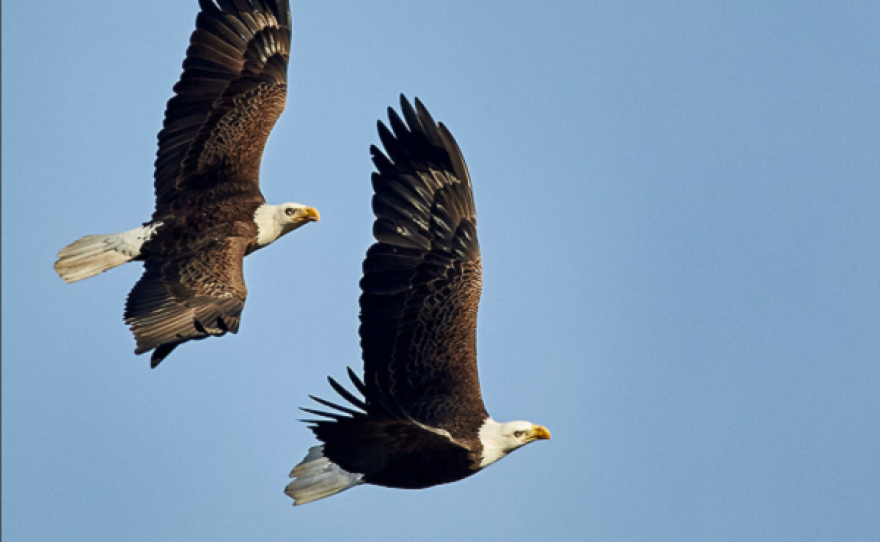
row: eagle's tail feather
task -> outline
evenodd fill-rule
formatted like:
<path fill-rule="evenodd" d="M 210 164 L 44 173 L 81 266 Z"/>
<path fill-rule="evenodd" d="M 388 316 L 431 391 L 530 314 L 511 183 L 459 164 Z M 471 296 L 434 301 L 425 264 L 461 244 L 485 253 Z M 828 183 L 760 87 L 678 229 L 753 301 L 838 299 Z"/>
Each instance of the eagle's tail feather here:
<path fill-rule="evenodd" d="M 362 479 L 363 475 L 347 472 L 328 459 L 323 454 L 323 446 L 313 446 L 300 464 L 291 471 L 290 476 L 293 480 L 285 487 L 285 493 L 294 500 L 294 505 L 304 504 L 330 496 L 363 483 Z"/>
<path fill-rule="evenodd" d="M 83 237 L 61 250 L 58 254 L 58 259 L 54 266 L 57 273 L 68 283 L 79 281 L 93 276 L 128 262 L 139 256 L 142 246 L 155 232 L 156 226 L 149 225 L 116 234 L 92 235 Z"/>

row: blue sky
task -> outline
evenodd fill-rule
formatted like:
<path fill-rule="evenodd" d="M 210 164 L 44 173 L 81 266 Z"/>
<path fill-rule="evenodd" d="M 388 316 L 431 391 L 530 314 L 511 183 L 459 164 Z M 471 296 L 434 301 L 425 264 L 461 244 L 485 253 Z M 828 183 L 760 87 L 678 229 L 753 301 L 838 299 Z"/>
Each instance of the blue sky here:
<path fill-rule="evenodd" d="M 152 213 L 152 171 L 157 133 L 194 24 L 196 0 L 47 2 L 3 4 L 2 390 L 3 534 L 10 540 L 406 540 L 503 539 L 661 541 L 713 540 L 784 541 L 880 539 L 880 101 L 880 5 L 874 2 L 461 2 L 293 2 L 294 42 L 287 110 L 271 136 L 262 166 L 263 191 L 271 202 L 300 201 L 320 208 L 323 218 L 248 259 L 245 272 L 250 291 L 240 335 L 185 345 L 152 372 L 121 319 L 124 298 L 141 273 L 136 263 L 75 285 L 65 285 L 51 270 L 56 251 L 79 236 L 132 229 Z M 283 492 L 288 472 L 315 442 L 296 408 L 309 405 L 308 394 L 331 396 L 325 377 L 360 365 L 357 330 L 359 266 L 371 239 L 369 144 L 378 142 L 374 124 L 402 92 L 419 98 L 458 138 L 474 181 L 484 262 L 484 285 L 478 336 L 482 385 L 488 410 L 497 420 L 526 419 L 548 426 L 555 438 L 531 445 L 464 482 L 417 492 L 361 487 L 295 510 Z"/>

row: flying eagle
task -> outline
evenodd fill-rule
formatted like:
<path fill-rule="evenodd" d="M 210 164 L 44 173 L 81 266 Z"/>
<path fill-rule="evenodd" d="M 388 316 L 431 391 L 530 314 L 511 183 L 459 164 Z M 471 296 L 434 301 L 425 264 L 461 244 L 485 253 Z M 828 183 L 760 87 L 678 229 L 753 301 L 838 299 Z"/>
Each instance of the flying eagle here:
<path fill-rule="evenodd" d="M 163 128 L 159 133 L 154 179 L 156 207 L 149 223 L 121 233 L 83 237 L 60 251 L 54 269 L 68 283 L 85 279 L 130 261 L 144 261 L 145 272 L 128 296 L 124 317 L 137 341 L 136 355 L 153 350 L 151 364 L 154 368 L 181 343 L 238 331 L 247 292 L 243 276 L 243 257 L 309 222 L 320 220 L 316 209 L 297 203 L 267 204 L 259 187 L 260 161 L 270 132 L 285 107 L 291 24 L 288 0 L 200 0 L 200 10 L 183 65 L 183 72 L 166 109 Z"/>
<path fill-rule="evenodd" d="M 414 107 L 401 95 L 402 118 L 389 107 L 390 130 L 380 121 L 377 128 L 386 153 L 373 146 L 370 151 L 377 171 L 372 175 L 375 243 L 367 250 L 361 287 L 360 334 L 364 365 L 363 381 L 349 368 L 349 375 L 362 400 L 329 377 L 330 386 L 352 406 L 344 406 L 311 396 L 314 400 L 336 412 L 302 409 L 327 419 L 305 420 L 323 445 L 312 447 L 302 462 L 292 470 L 285 492 L 298 505 L 327 497 L 362 483 L 416 490 L 468 477 L 528 443 L 551 437 L 547 428 L 524 421 L 498 423 L 489 416 L 482 401 L 476 361 L 476 324 L 481 285 L 481 259 L 476 230 L 476 215 L 471 182 L 459 147 L 444 125 L 436 123 L 418 99 Z"/>

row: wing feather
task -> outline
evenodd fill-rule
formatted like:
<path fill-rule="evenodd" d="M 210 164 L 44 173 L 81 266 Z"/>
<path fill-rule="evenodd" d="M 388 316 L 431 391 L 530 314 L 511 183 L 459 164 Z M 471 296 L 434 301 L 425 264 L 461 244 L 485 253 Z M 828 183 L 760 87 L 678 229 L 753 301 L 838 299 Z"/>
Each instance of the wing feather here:
<path fill-rule="evenodd" d="M 153 350 L 152 367 L 156 366 L 177 346 L 187 341 L 222 335 L 228 332 L 237 333 L 247 293 L 243 275 L 243 260 L 248 244 L 247 239 L 234 237 L 212 243 L 204 249 L 180 256 L 148 260 L 145 264 L 145 272 L 129 295 L 126 303 L 125 320 L 134 334 L 137 345 L 136 353 L 141 354 Z"/>
<path fill-rule="evenodd" d="M 381 395 L 391 400 L 418 423 L 449 430 L 452 435 L 473 438 L 472 432 L 486 416 L 478 381 L 476 357 L 476 319 L 481 287 L 481 262 L 476 230 L 476 216 L 471 185 L 459 148 L 447 130 L 436 123 L 418 99 L 414 107 L 401 96 L 402 117 L 389 108 L 389 127 L 380 122 L 377 128 L 385 153 L 371 147 L 376 172 L 373 176 L 374 237 L 378 241 L 367 251 L 362 282 L 360 340 L 363 350 L 367 396 Z"/>
<path fill-rule="evenodd" d="M 287 90 L 287 67 L 289 55 L 291 27 L 289 7 L 286 0 L 243 1 L 200 0 L 201 8 L 183 65 L 183 72 L 166 107 L 164 126 L 158 136 L 159 145 L 155 167 L 156 219 L 174 210 L 176 205 L 223 198 L 236 194 L 247 194 L 252 198 L 261 198 L 258 176 L 262 153 L 271 130 L 284 108 Z"/>

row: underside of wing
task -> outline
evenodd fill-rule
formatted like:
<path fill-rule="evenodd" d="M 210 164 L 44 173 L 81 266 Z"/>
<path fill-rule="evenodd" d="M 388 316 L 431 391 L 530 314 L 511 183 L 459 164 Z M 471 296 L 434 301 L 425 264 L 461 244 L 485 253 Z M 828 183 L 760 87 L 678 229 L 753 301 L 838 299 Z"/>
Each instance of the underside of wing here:
<path fill-rule="evenodd" d="M 271 130 L 284 109 L 287 91 L 287 69 L 290 47 L 291 23 L 287 0 L 200 0 L 201 8 L 183 66 L 183 73 L 174 88 L 175 96 L 168 102 L 163 129 L 159 132 L 159 146 L 155 167 L 156 216 L 173 209 L 176 203 L 188 205 L 199 199 L 219 199 L 242 193 L 259 193 L 258 174 L 262 153 Z"/>
<path fill-rule="evenodd" d="M 371 148 L 376 171 L 373 176 L 374 235 L 377 241 L 368 251 L 361 286 L 361 336 L 367 388 L 385 394 L 397 401 L 414 419 L 431 426 L 450 429 L 479 427 L 486 415 L 481 398 L 476 361 L 476 320 L 481 287 L 480 251 L 476 233 L 476 216 L 471 184 L 459 148 L 446 127 L 436 123 L 417 99 L 415 109 L 402 97 L 403 120 L 389 108 L 390 130 L 380 123 L 379 134 L 386 152 Z"/>
<path fill-rule="evenodd" d="M 137 344 L 136 354 L 141 354 L 154 349 L 151 364 L 154 368 L 175 348 L 184 342 L 222 335 L 228 332 L 237 333 L 247 293 L 243 278 L 242 266 L 247 243 L 244 239 L 233 238 L 211 243 L 202 250 L 189 255 L 150 259 L 146 262 L 144 274 L 130 293 L 126 303 L 125 320 L 134 334 Z"/>

